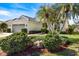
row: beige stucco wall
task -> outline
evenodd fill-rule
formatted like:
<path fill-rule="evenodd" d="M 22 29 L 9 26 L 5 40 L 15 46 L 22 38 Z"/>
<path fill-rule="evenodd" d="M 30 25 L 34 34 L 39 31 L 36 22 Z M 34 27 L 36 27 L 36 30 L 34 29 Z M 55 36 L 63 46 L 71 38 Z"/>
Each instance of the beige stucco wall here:
<path fill-rule="evenodd" d="M 16 20 L 5 22 L 8 24 L 8 28 L 11 28 L 11 32 L 13 30 L 12 27 L 14 24 L 25 24 L 26 25 L 25 28 L 27 28 L 28 31 L 37 31 L 41 30 L 42 24 L 39 22 L 30 20 L 29 22 L 27 18 L 27 20 L 23 19 L 20 20 Z"/>
<path fill-rule="evenodd" d="M 42 24 L 39 22 L 29 21 L 27 25 L 28 30 L 31 31 L 40 31 L 42 27 Z"/>

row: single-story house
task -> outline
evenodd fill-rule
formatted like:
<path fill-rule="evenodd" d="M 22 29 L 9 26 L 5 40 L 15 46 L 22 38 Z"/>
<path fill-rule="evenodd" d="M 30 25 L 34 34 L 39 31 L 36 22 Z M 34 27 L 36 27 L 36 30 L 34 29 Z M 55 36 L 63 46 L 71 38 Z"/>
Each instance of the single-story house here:
<path fill-rule="evenodd" d="M 1 24 L 3 22 L 1 21 L 0 21 Z"/>
<path fill-rule="evenodd" d="M 12 33 L 13 32 L 20 32 L 22 30 L 20 29 L 26 28 L 28 33 L 30 32 L 28 31 L 40 31 L 42 27 L 42 23 L 38 21 L 35 20 L 35 18 L 28 17 L 28 16 L 23 15 L 21 16 L 18 18 L 17 18 L 10 20 L 6 21 L 6 22 L 8 26 L 9 29 L 10 27 Z"/>
<path fill-rule="evenodd" d="M 22 29 L 26 28 L 28 33 L 31 31 L 41 31 L 42 25 L 43 24 L 39 21 L 38 20 L 37 18 L 28 17 L 28 16 L 23 15 L 18 18 L 15 18 L 4 22 L 8 25 L 8 28 L 10 28 L 12 33 L 15 32 L 21 32 Z M 69 27 L 66 26 L 67 24 L 66 22 L 65 26 L 65 28 L 61 31 L 63 31 L 67 28 Z M 58 25 L 60 26 L 60 30 L 62 28 L 63 24 Z M 1 22 L 0 21 L 0 23 L 1 23 Z M 49 31 L 49 28 L 48 29 Z"/>

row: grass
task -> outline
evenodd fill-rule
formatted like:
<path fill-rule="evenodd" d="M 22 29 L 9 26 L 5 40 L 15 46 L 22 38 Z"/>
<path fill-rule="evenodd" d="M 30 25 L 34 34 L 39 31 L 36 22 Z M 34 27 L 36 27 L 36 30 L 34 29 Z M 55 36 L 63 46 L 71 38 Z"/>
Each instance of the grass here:
<path fill-rule="evenodd" d="M 69 40 L 70 41 L 74 43 L 78 43 L 79 41 L 79 34 L 61 34 L 61 36 L 64 36 L 68 38 Z"/>
<path fill-rule="evenodd" d="M 75 43 L 79 42 L 79 34 L 60 34 L 60 36 L 68 37 L 67 38 L 68 40 L 74 43 Z M 47 35 L 45 34 L 35 34 L 33 35 L 34 34 L 28 36 L 35 37 L 45 37 Z"/>
<path fill-rule="evenodd" d="M 61 36 L 66 36 L 66 37 L 75 39 L 79 39 L 79 34 L 61 34 Z"/>

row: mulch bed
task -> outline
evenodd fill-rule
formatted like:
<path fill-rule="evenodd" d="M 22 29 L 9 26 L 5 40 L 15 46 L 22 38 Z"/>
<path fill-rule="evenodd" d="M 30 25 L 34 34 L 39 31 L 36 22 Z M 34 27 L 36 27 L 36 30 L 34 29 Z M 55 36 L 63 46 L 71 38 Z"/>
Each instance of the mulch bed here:
<path fill-rule="evenodd" d="M 0 56 L 6 56 L 7 54 L 7 53 L 1 50 L 0 51 Z"/>
<path fill-rule="evenodd" d="M 22 51 L 15 53 L 8 55 L 11 56 L 9 55 L 14 56 L 39 56 L 41 52 L 41 50 L 42 48 L 35 47 L 33 46 L 34 47 L 29 47 L 26 49 Z"/>
<path fill-rule="evenodd" d="M 48 49 L 44 48 L 39 48 L 35 46 L 31 46 L 26 49 L 22 51 L 16 53 L 10 54 L 5 53 L 7 52 L 0 51 L 0 56 L 39 56 L 41 52 L 42 53 L 48 53 L 49 52 Z M 61 47 L 59 51 L 61 51 L 65 49 L 66 48 L 68 47 L 62 46 Z"/>

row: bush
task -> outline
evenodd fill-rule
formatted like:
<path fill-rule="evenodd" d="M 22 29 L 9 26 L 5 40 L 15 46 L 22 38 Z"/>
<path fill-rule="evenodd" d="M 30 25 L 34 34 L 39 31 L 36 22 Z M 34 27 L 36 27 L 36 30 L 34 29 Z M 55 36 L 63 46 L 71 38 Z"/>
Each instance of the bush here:
<path fill-rule="evenodd" d="M 45 34 L 46 33 L 48 33 L 48 30 L 44 28 L 43 29 L 42 27 L 41 32 Z"/>
<path fill-rule="evenodd" d="M 68 34 L 73 34 L 73 29 L 71 28 L 70 27 L 67 31 Z"/>
<path fill-rule="evenodd" d="M 3 22 L 4 23 L 0 23 L 0 28 L 1 32 L 6 32 L 6 30 L 8 26 L 7 24 Z"/>
<path fill-rule="evenodd" d="M 9 27 L 7 30 L 8 33 L 11 33 L 11 29 Z"/>
<path fill-rule="evenodd" d="M 61 31 L 60 34 L 67 34 L 67 32 L 63 31 Z"/>
<path fill-rule="evenodd" d="M 22 33 L 15 33 L 9 36 L 5 39 L 1 40 L 1 41 L 0 45 L 2 50 L 8 52 L 9 53 L 13 53 L 21 51 L 25 49 L 25 47 L 26 49 L 30 41 L 28 38 L 26 33 L 20 32 Z"/>
<path fill-rule="evenodd" d="M 60 46 L 62 43 L 62 37 L 60 37 L 58 33 L 54 32 L 55 33 L 49 33 L 46 37 L 44 41 L 44 45 L 48 50 L 53 51 L 58 51 L 60 47 Z"/>
<path fill-rule="evenodd" d="M 22 31 L 20 32 L 24 32 L 27 33 L 27 29 L 25 28 L 24 28 L 20 30 Z"/>
<path fill-rule="evenodd" d="M 73 34 L 74 32 L 74 30 L 75 26 L 73 24 L 72 26 L 70 25 L 67 31 L 68 34 Z"/>

